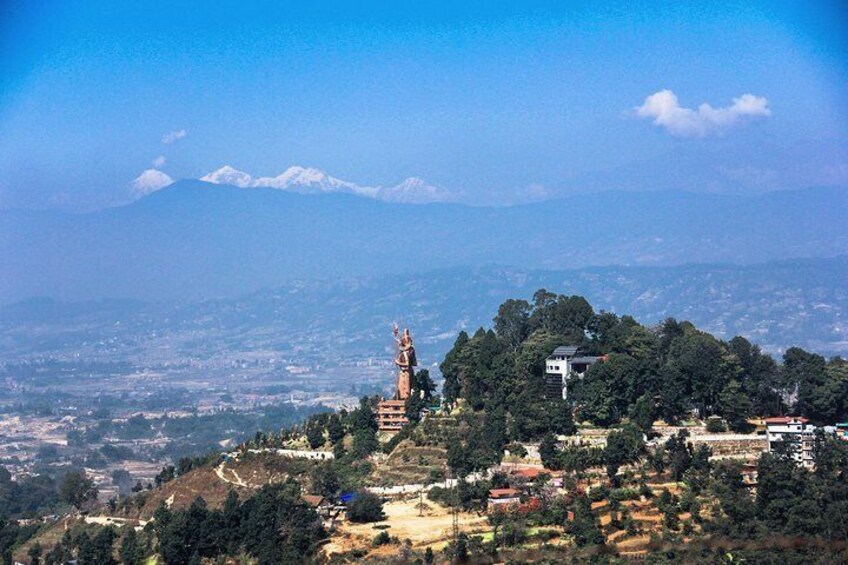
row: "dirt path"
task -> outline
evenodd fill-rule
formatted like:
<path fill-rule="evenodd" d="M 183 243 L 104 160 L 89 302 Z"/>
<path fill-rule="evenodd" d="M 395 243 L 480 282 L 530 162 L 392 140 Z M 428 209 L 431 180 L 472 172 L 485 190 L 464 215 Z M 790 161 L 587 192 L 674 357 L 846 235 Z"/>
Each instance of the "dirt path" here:
<path fill-rule="evenodd" d="M 234 484 L 236 484 L 243 487 L 247 487 L 250 488 L 250 485 L 243 481 L 240 477 L 235 469 L 230 469 L 230 471 L 235 479 Z"/>
<path fill-rule="evenodd" d="M 252 488 L 242 480 L 234 469 L 229 469 L 235 480 L 232 480 L 226 477 L 224 472 L 226 462 L 223 462 L 215 468 L 215 472 L 218 477 L 223 481 L 227 483 L 236 485 L 245 488 Z"/>

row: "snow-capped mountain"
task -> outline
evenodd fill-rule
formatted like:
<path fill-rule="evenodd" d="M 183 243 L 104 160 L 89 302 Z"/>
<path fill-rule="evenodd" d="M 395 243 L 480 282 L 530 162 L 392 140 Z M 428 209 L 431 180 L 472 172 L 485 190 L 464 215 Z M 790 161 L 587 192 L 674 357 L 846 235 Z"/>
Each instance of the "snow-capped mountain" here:
<path fill-rule="evenodd" d="M 130 185 L 131 190 L 138 196 L 143 196 L 152 193 L 173 183 L 174 181 L 170 176 L 154 168 L 143 171 Z"/>
<path fill-rule="evenodd" d="M 364 186 L 335 178 L 318 169 L 293 166 L 275 177 L 253 177 L 249 174 L 227 165 L 200 178 L 201 181 L 217 184 L 224 184 L 244 188 L 267 187 L 301 193 L 349 193 L 391 202 L 414 204 L 451 201 L 452 197 L 451 193 L 440 187 L 430 185 L 420 178 L 412 177 L 395 186 L 383 187 Z"/>
<path fill-rule="evenodd" d="M 446 202 L 452 200 L 452 195 L 446 190 L 442 188 L 427 184 L 423 179 L 416 177 L 410 177 L 396 186 L 390 187 L 380 188 L 377 197 L 382 200 L 401 203 L 416 204 L 439 202 Z"/>
<path fill-rule="evenodd" d="M 200 180 L 216 184 L 222 184 L 235 186 L 243 188 L 254 186 L 253 178 L 247 173 L 238 170 L 228 165 L 226 165 L 217 170 L 210 173 L 201 178 Z"/>
<path fill-rule="evenodd" d="M 270 187 L 304 193 L 337 192 L 347 192 L 373 196 L 375 189 L 364 187 L 332 177 L 320 170 L 313 168 L 306 168 L 298 166 L 292 166 L 276 177 L 260 177 L 254 181 L 254 186 L 261 187 Z"/>

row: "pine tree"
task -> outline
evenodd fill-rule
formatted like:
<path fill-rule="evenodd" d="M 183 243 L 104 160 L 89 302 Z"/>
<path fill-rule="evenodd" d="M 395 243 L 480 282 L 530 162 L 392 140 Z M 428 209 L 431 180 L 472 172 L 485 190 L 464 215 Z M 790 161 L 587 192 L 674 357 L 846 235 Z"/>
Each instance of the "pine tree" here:
<path fill-rule="evenodd" d="M 545 468 L 553 470 L 560 470 L 562 467 L 561 455 L 557 447 L 556 440 L 552 433 L 548 433 L 544 437 L 539 447 L 539 452 L 542 463 Z"/>
<path fill-rule="evenodd" d="M 123 565 L 138 565 L 143 557 L 141 549 L 138 542 L 138 538 L 134 528 L 126 528 L 127 531 L 122 541 L 119 553 Z"/>

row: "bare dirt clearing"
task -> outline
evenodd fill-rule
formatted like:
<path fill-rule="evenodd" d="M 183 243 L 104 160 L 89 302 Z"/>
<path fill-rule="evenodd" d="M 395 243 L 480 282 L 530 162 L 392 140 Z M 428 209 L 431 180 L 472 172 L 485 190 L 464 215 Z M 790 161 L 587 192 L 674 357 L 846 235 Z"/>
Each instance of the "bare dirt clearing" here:
<path fill-rule="evenodd" d="M 356 524 L 348 522 L 340 523 L 337 531 L 324 549 L 327 555 L 350 550 L 355 547 L 370 547 L 373 538 L 386 526 L 385 530 L 389 535 L 402 541 L 407 539 L 411 540 L 413 547 L 420 548 L 431 546 L 436 549 L 446 544 L 452 534 L 453 516 L 449 510 L 437 504 L 428 502 L 422 516 L 419 516 L 418 497 L 413 499 L 392 501 L 384 504 L 385 520 L 378 523 L 366 524 Z M 485 516 L 474 513 L 460 512 L 457 517 L 460 530 L 469 534 L 492 531 Z"/>

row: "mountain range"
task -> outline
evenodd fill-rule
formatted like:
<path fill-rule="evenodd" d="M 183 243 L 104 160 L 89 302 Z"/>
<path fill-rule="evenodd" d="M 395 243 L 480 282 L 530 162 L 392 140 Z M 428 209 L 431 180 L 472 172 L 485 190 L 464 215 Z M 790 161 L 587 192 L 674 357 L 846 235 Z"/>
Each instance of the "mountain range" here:
<path fill-rule="evenodd" d="M 447 190 L 427 184 L 424 180 L 416 177 L 408 178 L 396 186 L 387 187 L 375 186 L 364 186 L 335 178 L 318 169 L 292 166 L 278 176 L 255 178 L 249 174 L 227 165 L 204 176 L 199 180 L 211 183 L 235 186 L 242 188 L 254 188 L 267 187 L 304 194 L 329 193 L 343 193 L 359 195 L 389 202 L 416 204 L 451 201 L 454 197 Z"/>
<path fill-rule="evenodd" d="M 525 269 L 572 269 L 590 266 L 621 265 L 663 266 L 696 263 L 748 264 L 792 258 L 831 257 L 848 253 L 848 190 L 822 188 L 745 196 L 679 192 L 606 192 L 508 207 L 472 206 L 444 202 L 412 206 L 363 197 L 343 191 L 306 194 L 258 185 L 249 189 L 188 179 L 173 184 L 127 205 L 80 214 L 51 211 L 0 210 L 0 304 L 38 296 L 72 300 L 127 298 L 162 300 L 232 296 L 301 279 L 336 279 L 416 273 L 436 269 L 497 265 Z"/>

